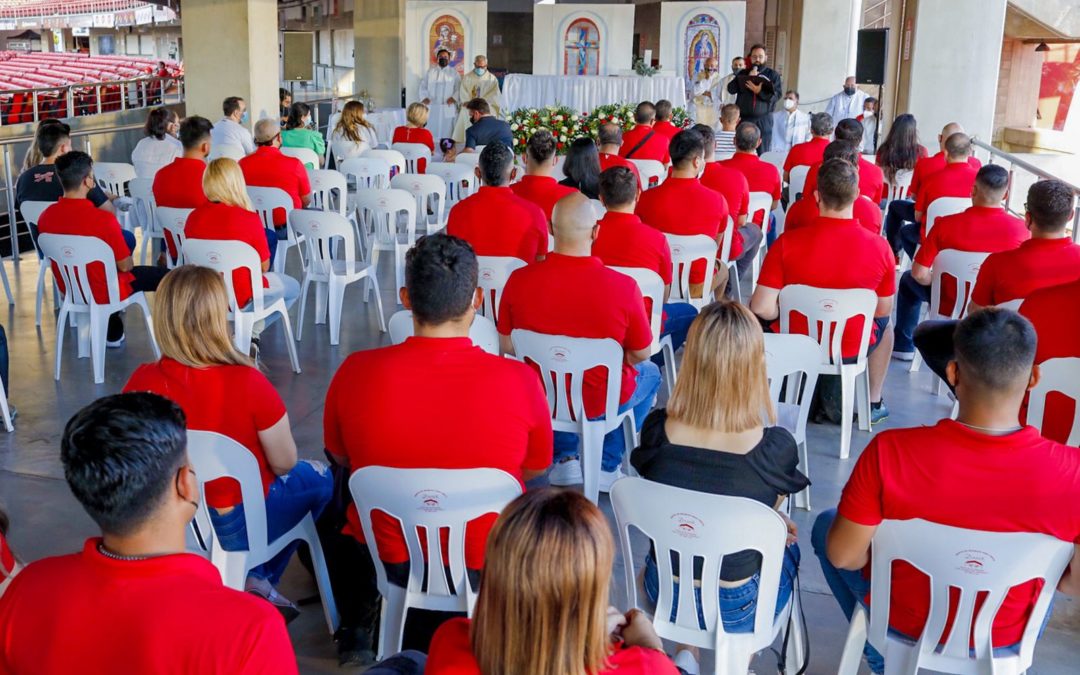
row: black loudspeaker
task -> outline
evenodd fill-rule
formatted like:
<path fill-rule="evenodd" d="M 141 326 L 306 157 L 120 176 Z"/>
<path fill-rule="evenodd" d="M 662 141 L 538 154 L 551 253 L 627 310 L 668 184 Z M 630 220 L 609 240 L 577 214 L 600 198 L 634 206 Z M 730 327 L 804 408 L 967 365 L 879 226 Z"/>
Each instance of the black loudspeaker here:
<path fill-rule="evenodd" d="M 857 60 L 855 77 L 858 84 L 866 84 L 883 85 L 885 81 L 886 66 L 888 55 L 888 28 L 880 29 L 863 29 L 858 31 L 857 48 Z"/>
<path fill-rule="evenodd" d="M 283 33 L 283 51 L 284 79 L 294 81 L 314 81 L 314 65 L 313 60 L 315 32 L 289 31 Z"/>

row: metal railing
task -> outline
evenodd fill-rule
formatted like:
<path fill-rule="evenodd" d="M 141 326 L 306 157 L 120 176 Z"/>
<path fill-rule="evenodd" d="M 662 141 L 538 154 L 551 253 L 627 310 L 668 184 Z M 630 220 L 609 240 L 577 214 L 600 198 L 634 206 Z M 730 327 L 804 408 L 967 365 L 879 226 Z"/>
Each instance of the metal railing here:
<path fill-rule="evenodd" d="M 178 103 L 184 100 L 184 77 L 159 77 L 155 76 L 132 79 L 13 90 L 0 90 L 0 125 L 35 123 L 44 118 L 69 118 L 111 112 L 115 112 Z"/>

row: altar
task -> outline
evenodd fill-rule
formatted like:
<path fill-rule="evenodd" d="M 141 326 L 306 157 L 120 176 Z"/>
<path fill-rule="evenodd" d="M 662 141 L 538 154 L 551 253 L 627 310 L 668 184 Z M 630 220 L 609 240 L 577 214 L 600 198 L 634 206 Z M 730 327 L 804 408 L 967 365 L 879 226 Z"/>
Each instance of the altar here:
<path fill-rule="evenodd" d="M 568 106 L 577 111 L 589 112 L 601 105 L 615 103 L 626 103 L 635 104 L 641 101 L 669 100 L 676 107 L 686 107 L 685 81 L 681 77 L 658 75 L 650 77 L 632 76 L 539 75 L 509 74 L 504 79 L 502 96 L 504 101 L 503 110 L 508 112 L 521 108 L 532 108 L 558 104 Z"/>

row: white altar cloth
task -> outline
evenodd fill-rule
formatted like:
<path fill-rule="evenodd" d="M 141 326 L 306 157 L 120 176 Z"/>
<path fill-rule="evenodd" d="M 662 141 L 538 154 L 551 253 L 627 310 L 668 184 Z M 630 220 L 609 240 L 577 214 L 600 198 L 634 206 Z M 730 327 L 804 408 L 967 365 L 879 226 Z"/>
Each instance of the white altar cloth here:
<path fill-rule="evenodd" d="M 503 89 L 504 111 L 508 112 L 521 108 L 530 108 L 556 104 L 565 105 L 579 112 L 589 112 L 601 105 L 613 103 L 637 103 L 644 100 L 655 101 L 667 98 L 676 107 L 686 107 L 685 86 L 682 78 L 674 76 L 660 76 L 646 77 L 558 76 L 509 74 L 505 77 Z"/>

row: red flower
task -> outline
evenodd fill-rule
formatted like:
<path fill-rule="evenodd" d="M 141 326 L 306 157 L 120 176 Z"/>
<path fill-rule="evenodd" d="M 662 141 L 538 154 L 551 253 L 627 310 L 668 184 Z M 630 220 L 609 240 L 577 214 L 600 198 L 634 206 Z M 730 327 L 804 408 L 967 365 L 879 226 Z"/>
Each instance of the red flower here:
<path fill-rule="evenodd" d="M 562 149 L 564 148 L 564 144 L 560 142 L 561 143 L 557 143 L 557 149 Z"/>

